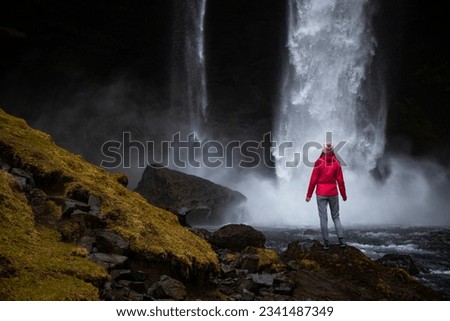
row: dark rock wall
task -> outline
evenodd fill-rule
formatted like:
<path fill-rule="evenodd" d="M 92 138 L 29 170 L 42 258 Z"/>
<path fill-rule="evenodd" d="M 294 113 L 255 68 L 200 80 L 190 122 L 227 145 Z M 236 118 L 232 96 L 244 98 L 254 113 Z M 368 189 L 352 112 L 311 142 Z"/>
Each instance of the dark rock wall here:
<path fill-rule="evenodd" d="M 26 118 L 30 123 L 51 133 L 57 142 L 76 152 L 83 153 L 90 161 L 98 161 L 100 144 L 124 130 L 132 131 L 136 139 L 147 138 L 165 130 L 157 125 L 159 115 L 164 118 L 169 106 L 171 55 L 173 27 L 173 9 L 179 0 L 161 0 L 124 2 L 120 1 L 85 1 L 23 0 L 14 2 L 0 11 L 0 41 L 2 48 L 0 64 L 0 105 L 7 111 Z M 432 154 L 448 160 L 449 128 L 445 125 L 450 117 L 448 113 L 449 52 L 444 46 L 448 21 L 444 16 L 445 12 L 438 4 L 406 0 L 395 1 L 374 0 L 376 12 L 373 23 L 378 45 L 371 78 L 375 85 L 384 84 L 388 110 L 388 150 L 397 151 L 399 146 L 403 146 L 404 152 L 420 155 Z M 271 130 L 280 77 L 281 61 L 286 32 L 286 1 L 272 0 L 209 0 L 207 6 L 206 37 L 207 70 L 211 135 L 223 139 L 260 139 L 262 134 Z"/>

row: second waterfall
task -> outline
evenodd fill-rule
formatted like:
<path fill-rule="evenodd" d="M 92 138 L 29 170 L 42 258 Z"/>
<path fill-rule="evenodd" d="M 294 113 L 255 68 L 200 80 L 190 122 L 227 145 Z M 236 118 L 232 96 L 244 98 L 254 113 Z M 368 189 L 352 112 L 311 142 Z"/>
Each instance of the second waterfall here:
<path fill-rule="evenodd" d="M 194 0 L 186 1 L 174 0 L 174 17 L 172 61 L 171 80 L 171 106 L 178 116 L 182 116 L 187 123 L 187 131 L 194 131 L 200 135 L 207 120 L 207 110 L 208 100 L 207 96 L 204 45 L 204 22 L 207 0 Z"/>

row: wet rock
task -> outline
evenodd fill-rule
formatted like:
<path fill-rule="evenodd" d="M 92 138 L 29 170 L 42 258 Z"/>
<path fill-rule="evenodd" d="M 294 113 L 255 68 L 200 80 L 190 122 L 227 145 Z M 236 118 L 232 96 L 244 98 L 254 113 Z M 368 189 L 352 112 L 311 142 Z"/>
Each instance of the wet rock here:
<path fill-rule="evenodd" d="M 184 284 L 179 281 L 172 278 L 166 275 L 162 275 L 159 281 L 153 285 L 148 291 L 148 294 L 158 299 L 164 299 L 183 300 L 187 297 L 187 293 Z"/>
<path fill-rule="evenodd" d="M 308 252 L 315 247 L 320 247 L 320 242 L 316 240 L 297 240 L 288 244 L 287 250 L 283 253 L 283 257 L 285 261 L 297 260 L 298 258 L 302 257 Z"/>
<path fill-rule="evenodd" d="M 91 229 L 91 230 L 104 228 L 105 227 L 105 223 L 101 218 L 96 215 L 89 213 L 91 212 L 86 212 L 79 210 L 75 210 L 71 215 L 70 220 L 74 221 L 75 222 L 83 229 Z M 87 233 L 83 233 L 83 235 L 85 234 Z M 111 251 L 106 251 L 109 252 Z"/>
<path fill-rule="evenodd" d="M 405 270 L 410 274 L 415 276 L 416 275 L 420 274 L 420 271 L 410 256 L 405 254 L 386 254 L 381 258 L 376 261 L 378 262 L 385 266 L 395 267 L 399 267 L 404 269 Z"/>
<path fill-rule="evenodd" d="M 255 295 L 254 293 L 249 291 L 246 289 L 244 289 L 242 293 L 242 300 L 247 301 L 253 301 L 255 299 Z"/>
<path fill-rule="evenodd" d="M 240 258 L 240 254 L 233 251 L 231 251 L 227 249 L 217 249 L 217 252 L 219 256 L 221 262 L 222 262 L 225 264 L 235 267 L 237 266 Z"/>
<path fill-rule="evenodd" d="M 193 233 L 202 238 L 208 242 L 209 242 L 210 239 L 213 233 L 205 229 L 201 228 L 192 228 L 192 227 L 188 229 Z"/>
<path fill-rule="evenodd" d="M 185 207 L 181 207 L 183 208 L 178 209 L 177 214 L 178 220 L 179 222 L 182 226 L 191 227 L 187 222 L 187 214 L 191 211 L 187 208 Z"/>
<path fill-rule="evenodd" d="M 116 283 L 122 285 L 125 287 L 130 289 L 131 290 L 141 294 L 146 293 L 147 289 L 147 288 L 144 282 L 138 282 L 126 280 L 121 280 Z"/>
<path fill-rule="evenodd" d="M 286 269 L 285 265 L 280 259 L 277 253 L 273 249 L 258 248 L 250 246 L 241 252 L 240 263 L 241 263 L 240 267 L 248 270 L 252 273 L 259 272 L 274 272 Z"/>
<path fill-rule="evenodd" d="M 221 275 L 225 277 L 230 277 L 232 278 L 237 276 L 237 273 L 235 268 L 229 265 L 227 265 L 223 263 L 221 263 L 220 266 L 221 271 Z"/>
<path fill-rule="evenodd" d="M 284 274 L 279 274 L 274 278 L 273 283 L 273 291 L 274 293 L 288 296 L 292 295 L 294 286 L 295 286 L 295 283 L 291 278 Z"/>
<path fill-rule="evenodd" d="M 12 176 L 18 184 L 21 190 L 24 190 L 28 185 L 27 186 L 27 182 L 26 178 L 20 176 L 14 175 L 12 175 Z"/>
<path fill-rule="evenodd" d="M 239 280 L 237 285 L 234 291 L 241 293 L 242 292 L 245 290 L 252 292 L 257 292 L 259 287 L 258 287 L 256 283 L 252 281 L 251 277 L 247 277 Z"/>
<path fill-rule="evenodd" d="M 131 289 L 121 286 L 122 287 L 118 287 L 116 283 L 112 288 L 110 300 L 115 301 L 125 301 L 129 300 L 129 295 L 131 291 Z"/>
<path fill-rule="evenodd" d="M 71 199 L 64 199 L 64 201 L 62 205 L 62 217 L 70 217 L 75 210 L 79 210 L 88 213 L 90 210 L 90 206 L 86 203 Z"/>
<path fill-rule="evenodd" d="M 296 260 L 301 264 L 298 270 L 289 272 L 290 277 L 295 283 L 292 295 L 295 299 L 328 300 L 439 300 L 440 295 L 431 289 L 426 287 L 401 268 L 395 267 L 386 267 L 370 259 L 359 250 L 351 246 L 342 249 L 337 245 L 331 246 L 329 250 L 324 251 L 319 241 L 294 241 L 288 245 L 287 249 L 283 256 L 289 260 Z"/>
<path fill-rule="evenodd" d="M 84 236 L 78 241 L 77 245 L 84 248 L 90 253 L 94 252 L 95 238 L 96 237 L 88 236 Z M 96 247 L 95 250 L 96 252 Z"/>
<path fill-rule="evenodd" d="M 32 187 L 36 186 L 32 175 L 26 171 L 22 169 L 18 168 L 13 168 L 8 172 L 17 180 L 25 183 L 25 185 L 29 185 Z"/>
<path fill-rule="evenodd" d="M 91 194 L 90 194 L 88 199 L 88 203 L 86 203 L 90 206 L 91 210 L 100 209 L 101 203 L 100 199 L 97 197 Z"/>
<path fill-rule="evenodd" d="M 269 287 L 273 286 L 274 282 L 274 278 L 275 279 L 277 275 L 275 274 L 265 274 L 267 273 L 260 274 L 252 273 L 254 274 L 249 274 L 249 276 L 254 283 L 259 286 L 265 286 Z"/>
<path fill-rule="evenodd" d="M 266 240 L 265 236 L 259 231 L 250 226 L 242 224 L 231 224 L 223 227 L 213 233 L 210 239 L 210 243 L 215 246 L 219 248 L 226 248 L 235 251 L 241 251 L 250 246 L 263 248 L 265 244 Z"/>
<path fill-rule="evenodd" d="M 240 268 L 246 270 L 251 273 L 254 273 L 258 272 L 259 268 L 259 256 L 255 254 L 245 254 L 241 256 L 240 261 Z"/>
<path fill-rule="evenodd" d="M 97 263 L 106 269 L 109 270 L 120 268 L 126 265 L 127 261 L 128 261 L 128 257 L 116 254 L 97 253 L 93 253 L 88 256 L 92 261 L 93 261 Z"/>
<path fill-rule="evenodd" d="M 300 265 L 298 261 L 296 260 L 291 260 L 287 262 L 286 265 L 289 269 L 294 270 L 295 270 L 299 269 Z"/>
<path fill-rule="evenodd" d="M 111 277 L 116 281 L 120 281 L 122 280 L 136 282 L 142 282 L 146 281 L 148 278 L 148 274 L 142 271 L 135 271 L 127 270 L 121 269 L 123 270 L 112 270 L 110 273 Z"/>
<path fill-rule="evenodd" d="M 116 233 L 111 231 L 102 231 L 97 234 L 96 239 L 96 247 L 99 252 L 109 253 L 113 253 L 122 255 L 128 252 L 129 242 L 124 239 Z"/>
<path fill-rule="evenodd" d="M 225 221 L 223 217 L 226 212 L 228 220 L 232 214 L 235 218 L 239 218 L 245 214 L 245 209 L 246 197 L 240 193 L 202 178 L 186 174 L 166 168 L 153 165 L 146 168 L 138 185 L 135 191 L 144 196 L 150 203 L 176 214 L 182 209 L 185 217 L 181 220 L 192 226 L 206 224 L 221 224 Z"/>

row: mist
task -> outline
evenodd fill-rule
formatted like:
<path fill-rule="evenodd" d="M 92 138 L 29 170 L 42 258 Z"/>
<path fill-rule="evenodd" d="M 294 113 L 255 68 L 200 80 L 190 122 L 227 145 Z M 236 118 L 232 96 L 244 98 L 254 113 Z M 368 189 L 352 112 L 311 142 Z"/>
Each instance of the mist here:
<path fill-rule="evenodd" d="M 389 173 L 383 181 L 379 181 L 368 172 L 355 171 L 347 167 L 343 168 L 348 198 L 344 203 L 340 197 L 340 213 L 341 221 L 344 226 L 421 226 L 450 226 L 450 203 L 448 197 L 450 182 L 445 169 L 430 161 L 423 161 L 413 160 L 405 156 L 392 156 L 387 158 L 386 163 Z M 305 200 L 310 176 L 312 169 L 303 167 L 301 175 L 295 179 L 288 182 L 281 182 L 275 179 L 260 176 L 256 173 L 248 175 L 240 182 L 232 186 L 248 197 L 248 223 L 258 226 L 275 227 L 303 227 L 308 226 L 319 227 L 319 220 L 315 196 L 308 204 Z"/>

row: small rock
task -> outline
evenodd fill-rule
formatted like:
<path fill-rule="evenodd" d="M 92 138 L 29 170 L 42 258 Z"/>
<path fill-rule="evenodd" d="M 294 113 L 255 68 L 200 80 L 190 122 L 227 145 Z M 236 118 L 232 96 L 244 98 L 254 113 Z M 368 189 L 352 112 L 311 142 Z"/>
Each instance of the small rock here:
<path fill-rule="evenodd" d="M 95 196 L 91 194 L 89 195 L 88 204 L 90 207 L 89 213 L 95 215 L 100 215 L 101 207 L 100 209 L 101 205 L 100 199 Z"/>
<path fill-rule="evenodd" d="M 90 193 L 88 200 L 88 205 L 92 207 L 91 208 L 94 206 L 100 208 L 101 204 L 101 202 L 99 198 L 91 194 Z"/>
<path fill-rule="evenodd" d="M 185 207 L 181 207 L 183 208 L 178 209 L 177 214 L 178 220 L 181 225 L 187 227 L 191 227 L 187 222 L 187 214 L 189 213 L 189 209 Z"/>
<path fill-rule="evenodd" d="M 70 217 L 75 210 L 79 210 L 87 213 L 90 211 L 90 207 L 88 204 L 71 199 L 64 199 L 64 202 L 62 206 L 62 217 Z"/>
<path fill-rule="evenodd" d="M 85 248 L 89 252 L 87 253 L 92 253 L 94 248 L 95 238 L 95 237 L 88 236 L 84 236 L 78 241 L 77 245 Z"/>
<path fill-rule="evenodd" d="M 120 255 L 115 254 L 97 253 L 93 253 L 89 255 L 89 258 L 93 261 L 97 263 L 106 269 L 110 270 L 119 268 L 123 266 L 127 263 L 128 259 L 128 257 Z"/>
<path fill-rule="evenodd" d="M 147 289 L 144 283 L 145 282 L 137 282 L 125 280 L 121 280 L 117 283 L 132 290 L 138 293 L 146 293 Z"/>
<path fill-rule="evenodd" d="M 103 231 L 98 233 L 96 237 L 96 244 L 98 251 L 108 253 L 113 253 L 122 255 L 127 252 L 129 246 L 129 242 L 124 239 L 119 235 L 114 232 L 110 231 Z"/>
<path fill-rule="evenodd" d="M 247 270 L 251 273 L 254 273 L 258 272 L 259 266 L 259 256 L 255 254 L 245 254 L 241 256 L 240 263 L 240 268 Z"/>
<path fill-rule="evenodd" d="M 230 277 L 232 278 L 237 276 L 236 269 L 231 266 L 227 265 L 223 263 L 220 264 L 221 270 L 221 274 L 225 277 Z"/>
<path fill-rule="evenodd" d="M 10 169 L 10 174 L 14 176 L 15 178 L 17 177 L 21 177 L 25 179 L 25 184 L 30 186 L 33 187 L 35 186 L 35 183 L 33 178 L 31 174 L 19 168 L 14 168 Z"/>
<path fill-rule="evenodd" d="M 242 301 L 242 299 L 243 299 L 241 294 L 234 294 L 230 295 L 230 300 L 233 301 Z"/>
<path fill-rule="evenodd" d="M 320 242 L 316 240 L 297 240 L 288 244 L 288 246 L 286 250 L 283 254 L 284 259 L 287 261 L 296 260 L 300 257 L 302 257 L 305 253 L 309 251 L 314 247 L 320 247 Z"/>
<path fill-rule="evenodd" d="M 248 278 L 244 278 L 240 280 L 236 288 L 236 291 L 241 292 L 245 291 L 243 290 L 245 289 L 251 292 L 257 292 L 259 288 L 259 286 L 255 283 L 254 283 L 250 277 Z"/>
<path fill-rule="evenodd" d="M 268 274 L 265 273 L 261 274 L 249 274 L 249 275 L 254 283 L 261 286 L 273 286 L 274 280 L 277 275 L 275 274 Z"/>
<path fill-rule="evenodd" d="M 14 175 L 11 176 L 15 179 L 19 186 L 21 190 L 25 189 L 27 186 L 27 182 L 26 178 L 20 176 Z"/>
<path fill-rule="evenodd" d="M 172 278 L 166 275 L 162 275 L 156 285 L 151 287 L 148 294 L 153 296 L 158 299 L 164 299 L 183 300 L 187 297 L 187 293 L 184 284 L 179 281 Z"/>
<path fill-rule="evenodd" d="M 205 229 L 201 228 L 189 228 L 190 231 L 198 236 L 202 238 L 208 242 L 209 242 L 210 239 L 213 233 Z"/>
<path fill-rule="evenodd" d="M 376 261 L 378 262 L 385 266 L 395 267 L 399 267 L 402 268 L 408 272 L 409 274 L 414 276 L 420 274 L 420 271 L 410 256 L 405 254 L 386 254 L 381 258 Z"/>
<path fill-rule="evenodd" d="M 231 224 L 223 227 L 213 233 L 210 240 L 211 244 L 219 248 L 226 248 L 235 251 L 243 251 L 246 247 L 251 246 L 262 248 L 264 247 L 266 240 L 265 236 L 259 231 L 250 226 L 242 224 Z"/>
<path fill-rule="evenodd" d="M 96 215 L 82 211 L 77 209 L 71 214 L 70 219 L 76 222 L 82 227 L 85 229 L 97 229 L 104 228 L 105 226 L 105 222 L 100 218 Z M 104 251 L 107 252 L 112 252 L 110 251 Z M 117 253 L 120 254 L 124 254 L 122 253 Z"/>
<path fill-rule="evenodd" d="M 116 281 L 125 280 L 135 282 L 143 282 L 147 280 L 148 278 L 148 274 L 142 271 L 119 270 L 113 270 L 110 274 L 112 278 Z"/>
<path fill-rule="evenodd" d="M 255 294 L 254 293 L 247 290 L 248 289 L 243 289 L 242 296 L 242 300 L 247 301 L 253 301 L 255 297 Z"/>

